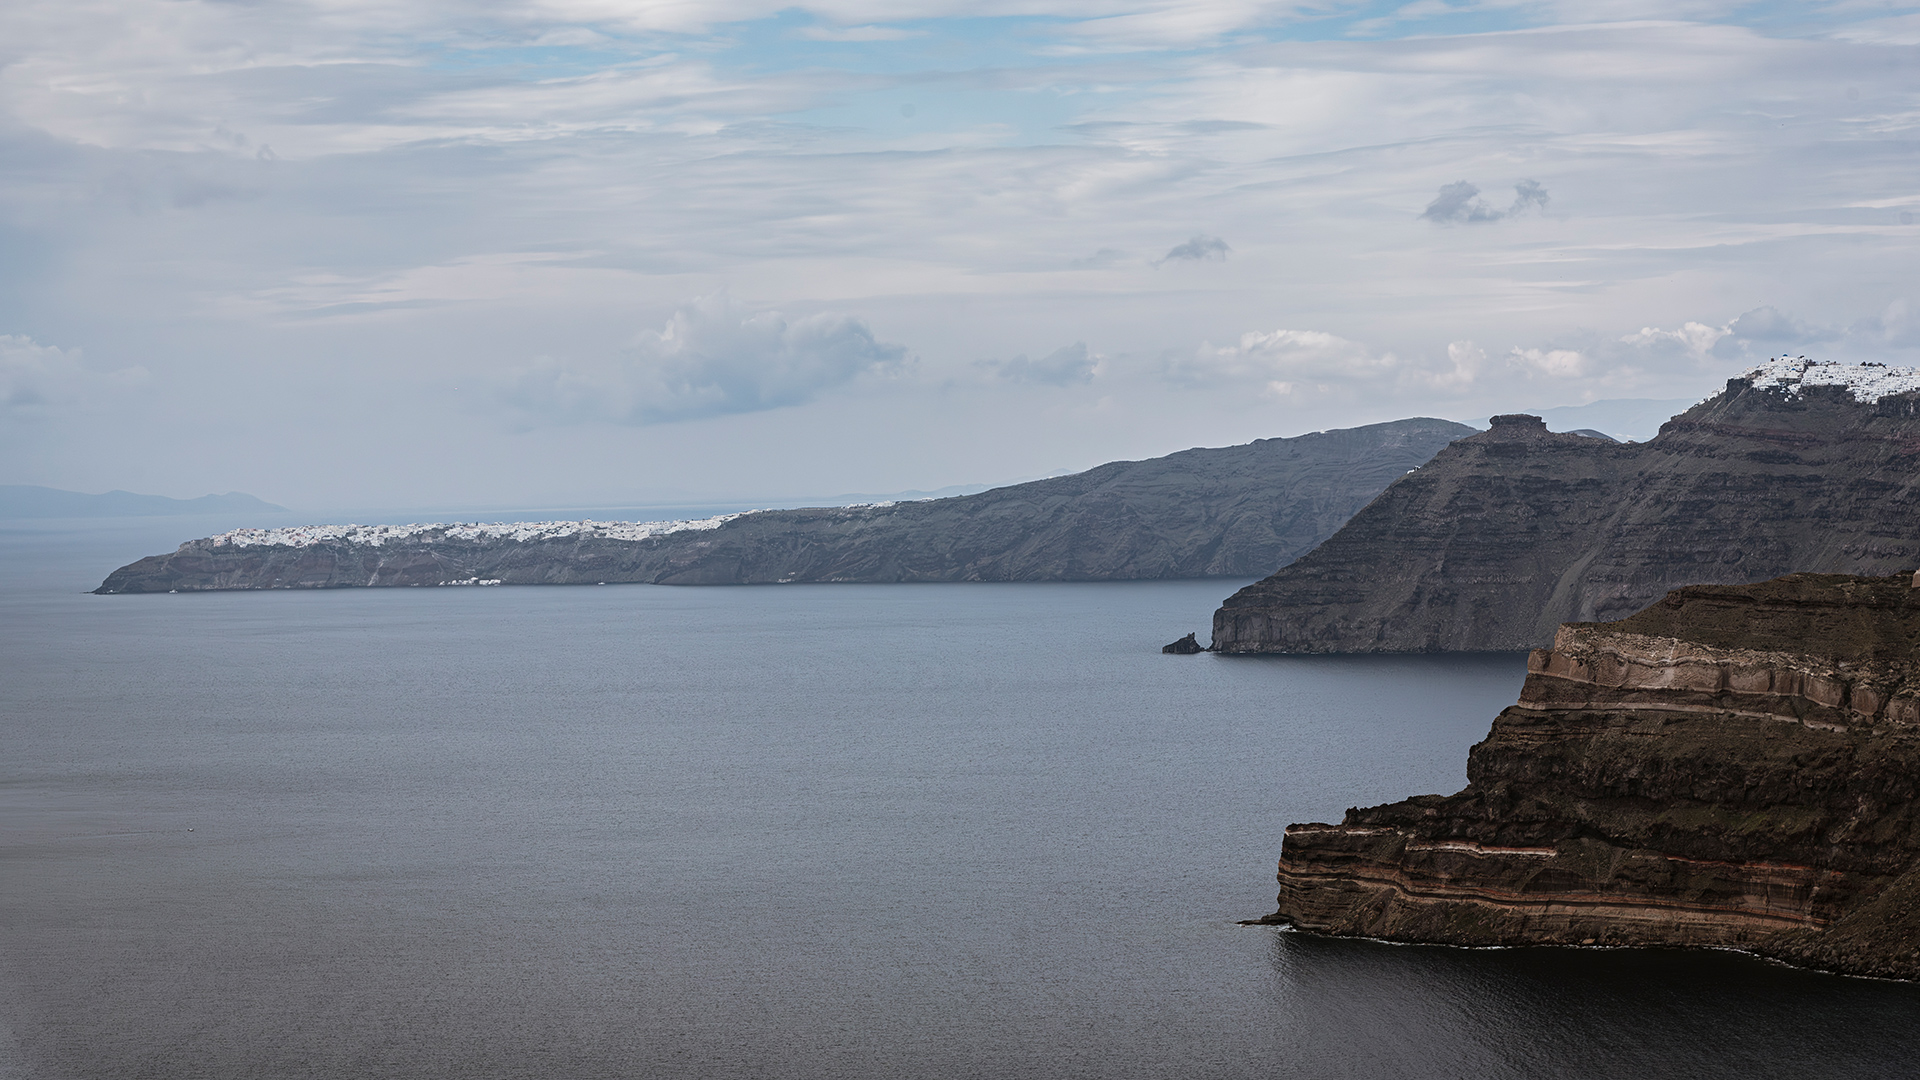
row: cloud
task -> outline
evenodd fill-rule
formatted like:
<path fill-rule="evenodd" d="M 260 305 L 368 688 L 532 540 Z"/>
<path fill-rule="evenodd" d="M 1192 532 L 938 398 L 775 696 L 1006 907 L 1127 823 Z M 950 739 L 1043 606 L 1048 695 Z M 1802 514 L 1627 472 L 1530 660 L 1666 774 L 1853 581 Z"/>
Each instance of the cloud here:
<path fill-rule="evenodd" d="M 1159 259 L 1152 261 L 1151 265 L 1158 267 L 1169 261 L 1224 261 L 1231 248 L 1222 238 L 1197 233 L 1186 242 L 1176 246 Z"/>
<path fill-rule="evenodd" d="M 98 393 L 119 391 L 144 383 L 149 376 L 144 368 L 132 367 L 104 373 L 92 371 L 82 366 L 81 350 L 39 345 L 27 336 L 0 335 L 0 413 L 11 415 L 31 415 L 57 407 L 77 404 Z"/>
<path fill-rule="evenodd" d="M 1550 197 L 1544 186 L 1531 178 L 1515 184 L 1516 197 L 1510 207 L 1505 210 L 1495 209 L 1479 197 L 1480 189 L 1470 182 L 1463 180 L 1443 185 L 1435 198 L 1418 217 L 1439 224 L 1471 224 L 1497 221 L 1520 214 L 1530 208 L 1544 211 Z"/>
<path fill-rule="evenodd" d="M 1692 357 L 1741 362 L 1764 358 L 1780 352 L 1836 343 L 1846 336 L 1845 331 L 1809 324 L 1769 304 L 1745 311 L 1725 325 L 1715 327 L 1688 321 L 1678 332 L 1648 328 L 1622 339 L 1626 343 L 1650 347 L 1665 341 L 1673 342 Z"/>
<path fill-rule="evenodd" d="M 842 27 L 814 25 L 796 31 L 797 36 L 807 40 L 846 43 L 893 41 L 925 36 L 926 31 L 874 25 Z"/>
<path fill-rule="evenodd" d="M 1375 354 L 1365 345 L 1324 331 L 1279 329 L 1244 333 L 1234 345 L 1218 346 L 1206 342 L 1193 352 L 1165 357 L 1164 376 L 1175 384 L 1193 388 L 1214 385 L 1257 385 L 1266 396 L 1284 398 L 1309 389 L 1324 391 L 1336 383 L 1368 382 L 1393 375 L 1400 363 L 1392 353 Z"/>
<path fill-rule="evenodd" d="M 1035 469 L 1281 431 L 1278 408 L 1236 428 L 1218 420 L 1286 384 L 1309 426 L 1338 426 L 1418 412 L 1481 415 L 1643 386 L 1659 398 L 1710 390 L 1762 349 L 1911 363 L 1920 311 L 1892 304 L 1920 267 L 1910 149 L 1920 128 L 1907 53 L 1844 41 L 1831 5 L 1795 29 L 1737 13 L 1702 23 L 1616 24 L 1597 7 L 1527 8 L 1525 33 L 1496 32 L 1516 8 L 1484 5 L 1385 41 L 1353 41 L 1334 15 L 1310 35 L 1217 36 L 1208 19 L 1265 19 L 1266 0 L 1157 5 L 1188 30 L 1142 19 L 1068 24 L 1146 10 L 1105 0 L 999 22 L 925 22 L 963 6 L 793 5 L 763 0 L 380 5 L 21 1 L 0 7 L 6 123 L 0 123 L 0 330 L 98 324 L 86 361 L 102 367 L 110 341 L 137 341 L 170 397 L 137 431 L 103 408 L 97 422 L 32 424 L 47 462 L 83 445 L 101 461 L 98 488 L 126 485 L 109 468 L 167 468 L 208 488 L 233 482 L 173 428 L 228 432 L 265 414 L 328 433 L 392 429 L 422 448 L 402 465 L 278 460 L 286 500 L 347 481 L 456 499 L 537 498 L 563 474 L 612 492 L 630 481 L 617 452 L 580 465 L 579 447 L 675 448 L 686 488 L 739 491 L 774 457 L 800 490 L 887 490 L 858 471 L 926 469 L 892 487 Z M 793 326 L 745 376 L 632 333 L 726 282 L 794 325 L 824 305 L 868 321 L 863 374 L 801 364 Z M 520 368 L 517 413 L 540 424 L 592 419 L 580 429 L 510 440 L 447 405 L 475 398 L 477 373 Z M 1242 238 L 1227 267 L 1181 259 L 1166 238 L 1215 228 Z M 804 26 L 926 28 L 926 37 L 821 47 L 797 32 Z M 1108 351 L 1090 383 L 1044 384 L 1085 373 L 1038 348 L 1083 339 Z M 890 367 L 883 342 L 912 343 L 925 380 L 865 395 Z M 1358 342 L 1348 354 L 1295 337 L 1243 343 L 1240 330 L 1314 327 Z M 1127 36 L 1158 55 L 1051 58 L 1049 44 L 1103 48 Z M 1132 418 L 1026 423 L 1018 415 L 1068 416 L 1080 393 Z M 98 384 L 34 370 L 27 393 L 64 400 Z M 845 453 L 860 432 L 890 431 L 900 455 Z M 759 408 L 722 424 L 663 423 L 671 416 Z M 1580 213 L 1542 230 L 1530 218 L 1573 201 Z M 1469 180 L 1450 209 L 1416 199 Z M 1688 319 L 1721 334 L 1704 361 Z M 1765 300 L 1792 314 L 1773 320 L 1736 315 Z M 1172 379 L 1208 387 L 1163 407 Z M 985 464 L 974 431 L 1003 430 Z M 1194 291 L 1195 279 L 1230 275 L 1235 287 Z M 1027 366 L 974 367 L 1027 349 Z"/>
<path fill-rule="evenodd" d="M 1102 358 L 1090 353 L 1083 342 L 1076 342 L 1071 345 L 1059 348 L 1038 360 L 1031 360 L 1023 354 L 997 366 L 1002 377 L 1019 382 L 1055 386 L 1064 386 L 1089 382 L 1095 377 Z"/>
<path fill-rule="evenodd" d="M 1533 179 L 1524 179 L 1515 185 L 1516 198 L 1508 211 L 1509 215 L 1517 214 L 1530 207 L 1544 212 L 1550 197 L 1545 187 Z"/>
<path fill-rule="evenodd" d="M 1580 350 L 1553 348 L 1526 348 L 1514 347 L 1510 355 L 1516 366 L 1526 371 L 1554 378 L 1577 378 L 1587 375 L 1593 367 L 1592 360 Z"/>
<path fill-rule="evenodd" d="M 1862 321 L 1849 329 L 1849 334 L 1870 338 L 1876 338 L 1887 346 L 1905 348 L 1920 346 L 1920 320 L 1903 297 L 1890 302 L 1880 316 Z"/>
<path fill-rule="evenodd" d="M 1778 342 L 1798 344 L 1830 340 L 1840 335 L 1835 331 L 1810 325 L 1771 305 L 1764 305 L 1742 313 L 1731 322 L 1726 329 L 1729 335 L 1737 339 L 1758 342 Z"/>
<path fill-rule="evenodd" d="M 1482 372 L 1481 384 L 1489 389 L 1499 384 L 1524 385 L 1530 383 L 1558 386 L 1561 394 L 1573 389 L 1586 398 L 1604 395 L 1659 393 L 1666 396 L 1690 392 L 1686 387 L 1699 386 L 1702 377 L 1712 380 L 1729 367 L 1722 346 L 1730 337 L 1730 328 L 1689 320 L 1672 330 L 1650 325 L 1624 335 L 1578 330 L 1538 346 L 1511 348 L 1502 366 Z"/>
<path fill-rule="evenodd" d="M 1425 380 L 1432 389 L 1447 391 L 1456 391 L 1471 387 L 1487 367 L 1488 358 L 1484 349 L 1472 340 L 1460 340 L 1449 343 L 1446 349 L 1447 365 L 1445 370 L 1425 372 Z"/>
<path fill-rule="evenodd" d="M 661 330 L 642 333 L 626 360 L 609 371 L 575 370 L 545 357 L 516 372 L 502 394 L 507 403 L 546 419 L 601 420 L 629 424 L 654 424 L 768 410 L 801 404 L 864 375 L 897 371 L 909 356 L 904 346 L 878 341 L 862 319 L 827 311 L 790 321 L 778 311 L 746 312 L 722 292 L 680 307 Z"/>
<path fill-rule="evenodd" d="M 1713 327 L 1694 321 L 1688 321 L 1676 330 L 1666 330 L 1655 327 L 1644 327 L 1636 333 L 1623 336 L 1621 342 L 1654 353 L 1664 352 L 1681 355 L 1696 360 L 1703 360 L 1711 354 L 1716 344 L 1731 332 L 1729 327 Z"/>

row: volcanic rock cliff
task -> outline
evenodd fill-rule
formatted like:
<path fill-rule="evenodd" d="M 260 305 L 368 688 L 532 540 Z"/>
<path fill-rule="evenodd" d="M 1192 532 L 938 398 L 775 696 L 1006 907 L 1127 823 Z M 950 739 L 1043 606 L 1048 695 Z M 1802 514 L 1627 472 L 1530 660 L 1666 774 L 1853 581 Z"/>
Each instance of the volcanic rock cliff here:
<path fill-rule="evenodd" d="M 1332 934 L 1469 945 L 1556 944 L 1729 946 L 1838 972 L 1920 978 L 1920 593 L 1911 574 L 1880 578 L 1801 574 L 1753 585 L 1688 587 L 1621 622 L 1564 625 L 1551 648 L 1532 653 L 1523 691 L 1469 755 L 1465 790 L 1348 812 L 1342 824 L 1296 824 L 1286 830 L 1279 867 L 1279 910 L 1265 920 Z"/>
<path fill-rule="evenodd" d="M 1881 574 L 1920 564 L 1920 373 L 1876 365 L 1819 364 L 1796 358 L 1777 360 L 1729 381 L 1724 392 L 1675 417 L 1645 444 L 1623 444 L 1548 432 L 1535 416 L 1496 416 L 1489 431 L 1453 443 L 1425 466 L 1396 482 L 1320 547 L 1225 601 L 1214 617 L 1213 649 L 1230 653 L 1298 653 L 1522 650 L 1546 644 L 1561 621 L 1621 618 L 1682 584 L 1757 580 L 1797 571 Z"/>
<path fill-rule="evenodd" d="M 642 524 L 571 522 L 487 526 L 457 525 L 242 530 L 188 543 L 116 570 L 97 591 L 102 593 L 458 584 L 590 584 L 598 582 L 695 583 L 1108 580 L 1260 575 L 1315 547 L 1385 487 L 1473 428 L 1440 419 L 1413 419 L 1224 448 L 1191 450 L 1148 461 L 1110 463 L 1086 472 L 954 498 L 869 506 L 763 511 L 704 521 Z"/>

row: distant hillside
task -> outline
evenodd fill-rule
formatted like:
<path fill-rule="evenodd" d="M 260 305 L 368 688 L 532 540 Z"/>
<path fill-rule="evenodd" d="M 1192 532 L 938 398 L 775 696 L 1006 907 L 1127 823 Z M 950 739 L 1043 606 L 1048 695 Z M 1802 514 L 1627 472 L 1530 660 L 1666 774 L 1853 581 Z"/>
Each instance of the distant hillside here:
<path fill-rule="evenodd" d="M 582 584 L 628 582 L 693 585 L 804 582 L 1080 581 L 1259 576 L 1311 550 L 1391 483 L 1473 429 L 1444 420 L 1413 419 L 1216 449 L 1195 449 L 1145 461 L 1111 463 L 1080 473 L 951 498 L 855 506 L 763 511 L 691 521 L 643 523 L 559 522 L 393 526 L 317 526 L 232 532 L 183 544 L 177 551 L 140 560 L 111 574 L 100 593 L 461 584 Z"/>
<path fill-rule="evenodd" d="M 1647 441 L 1656 436 L 1661 426 L 1670 418 L 1696 404 L 1697 398 L 1675 399 L 1610 399 L 1579 406 L 1567 406 L 1537 410 L 1550 431 L 1583 434 L 1590 430 L 1602 433 L 1618 441 Z"/>
<path fill-rule="evenodd" d="M 236 492 L 182 500 L 162 496 L 139 494 L 118 490 L 96 495 L 30 485 L 0 485 L 0 519 L 79 517 L 115 517 L 193 515 L 218 513 L 285 512 L 285 508 L 268 503 L 253 496 Z"/>

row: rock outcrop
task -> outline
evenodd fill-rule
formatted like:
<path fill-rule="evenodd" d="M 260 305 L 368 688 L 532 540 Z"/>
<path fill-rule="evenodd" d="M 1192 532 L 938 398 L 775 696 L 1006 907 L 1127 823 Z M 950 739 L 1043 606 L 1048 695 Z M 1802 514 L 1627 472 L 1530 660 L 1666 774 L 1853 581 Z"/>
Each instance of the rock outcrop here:
<path fill-rule="evenodd" d="M 1622 444 L 1548 431 L 1536 416 L 1494 416 L 1490 430 L 1455 442 L 1426 465 L 1396 482 L 1320 547 L 1227 600 L 1214 617 L 1213 648 L 1228 653 L 1304 653 L 1522 650 L 1547 644 L 1560 622 L 1621 618 L 1683 584 L 1758 580 L 1799 571 L 1883 574 L 1920 563 L 1920 373 L 1876 365 L 1817 364 L 1798 359 L 1774 361 L 1728 382 L 1724 392 L 1671 419 L 1648 443 Z"/>
<path fill-rule="evenodd" d="M 1845 973 L 1920 978 L 1920 593 L 1911 574 L 1875 578 L 1801 573 L 1754 585 L 1688 587 L 1621 622 L 1564 625 L 1550 649 L 1533 652 L 1519 702 L 1503 711 L 1468 758 L 1469 785 L 1459 793 L 1348 811 L 1342 823 L 1289 825 L 1282 843 L 1279 910 L 1265 919 L 1323 933 L 1466 945 L 1556 944 L 1724 946 Z"/>
<path fill-rule="evenodd" d="M 1166 645 L 1161 650 L 1163 654 L 1182 655 L 1193 655 L 1206 651 L 1197 640 L 1197 634 L 1190 633 L 1183 637 Z"/>
<path fill-rule="evenodd" d="M 112 573 L 97 593 L 468 584 L 591 584 L 605 582 L 684 584 L 835 582 L 1113 580 L 1262 575 L 1312 549 L 1393 481 L 1474 429 L 1440 419 L 1413 419 L 1217 449 L 1195 449 L 1147 461 L 1110 463 L 1086 472 L 954 498 L 866 506 L 764 511 L 699 521 L 643 524 L 574 522 L 515 525 L 332 526 L 235 532 L 183 544 L 176 552 L 145 558 Z"/>

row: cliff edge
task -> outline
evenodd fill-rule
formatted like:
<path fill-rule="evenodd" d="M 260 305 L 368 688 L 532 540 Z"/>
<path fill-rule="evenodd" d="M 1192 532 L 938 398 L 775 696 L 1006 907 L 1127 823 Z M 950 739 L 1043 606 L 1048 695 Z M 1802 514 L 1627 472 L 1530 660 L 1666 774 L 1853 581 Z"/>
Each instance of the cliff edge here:
<path fill-rule="evenodd" d="M 1419 418 L 1221 448 L 1194 449 L 1146 461 L 1108 463 L 1086 472 L 951 498 L 859 506 L 759 511 L 692 521 L 308 526 L 284 529 L 245 529 L 192 541 L 113 571 L 96 593 L 475 584 L 741 584 L 797 582 L 1080 581 L 1253 576 L 1264 574 L 1312 549 L 1391 483 L 1473 428 L 1443 420 Z"/>
<path fill-rule="evenodd" d="M 1470 753 L 1465 790 L 1347 812 L 1341 824 L 1291 824 L 1282 843 L 1277 911 L 1265 920 L 1330 934 L 1465 945 L 1724 946 L 1838 972 L 1910 979 L 1920 977 L 1920 593 L 1911 574 L 1884 577 L 1796 574 L 1755 585 L 1682 587 L 1629 619 L 1561 626 L 1551 649 L 1532 652 L 1523 691 Z"/>
<path fill-rule="evenodd" d="M 1754 581 L 1800 571 L 1882 575 L 1920 563 L 1920 372 L 1874 364 L 1834 364 L 1783 357 L 1728 381 L 1725 391 L 1673 418 L 1647 443 L 1623 444 L 1548 431 L 1536 416 L 1495 416 L 1488 431 L 1457 441 L 1390 487 L 1317 549 L 1226 600 L 1214 615 L 1213 648 L 1225 653 L 1306 653 L 1522 650 L 1546 645 L 1561 622 L 1620 619 L 1684 584 Z"/>

